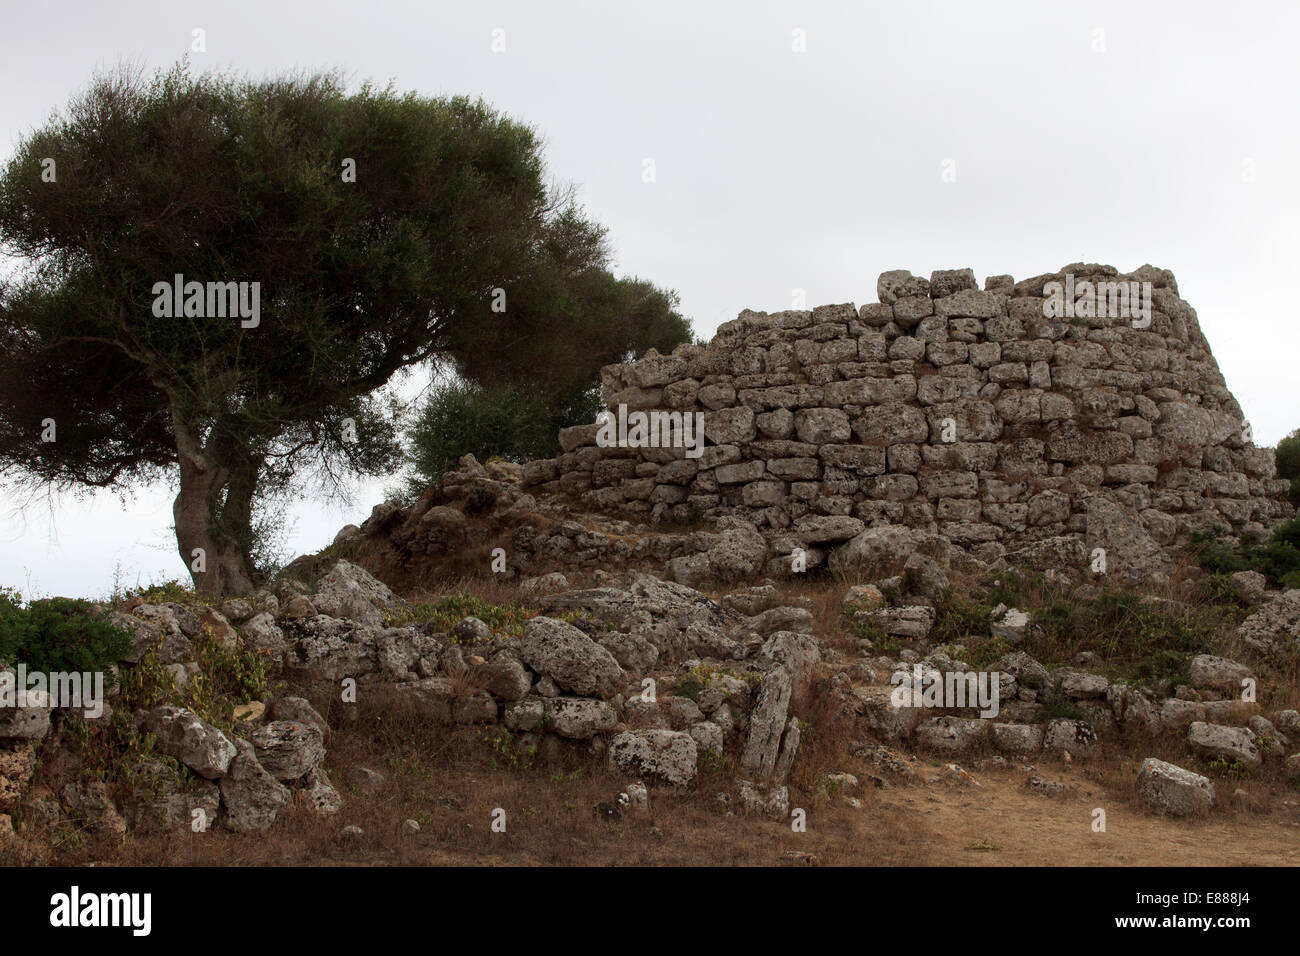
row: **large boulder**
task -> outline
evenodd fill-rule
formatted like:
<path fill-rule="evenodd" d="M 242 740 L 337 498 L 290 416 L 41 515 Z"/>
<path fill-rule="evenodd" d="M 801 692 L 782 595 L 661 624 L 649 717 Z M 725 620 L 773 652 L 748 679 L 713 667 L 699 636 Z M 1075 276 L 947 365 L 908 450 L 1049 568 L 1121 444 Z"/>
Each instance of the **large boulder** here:
<path fill-rule="evenodd" d="M 216 780 L 226 774 L 236 753 L 236 746 L 220 730 L 188 710 L 171 705 L 163 705 L 148 713 L 143 721 L 143 731 L 154 735 L 158 752 L 174 757 L 201 777 Z"/>
<path fill-rule="evenodd" d="M 18 741 L 11 744 L 0 745 L 0 813 L 11 813 L 20 803 L 26 795 L 36 768 L 37 760 L 37 747 L 28 741 Z"/>
<path fill-rule="evenodd" d="M 866 727 L 878 738 L 889 741 L 899 741 L 910 735 L 917 725 L 924 709 L 910 706 L 895 707 L 892 689 L 883 687 L 854 687 L 852 691 L 852 704 L 854 711 L 862 716 Z"/>
<path fill-rule="evenodd" d="M 226 826 L 236 832 L 252 832 L 266 830 L 273 824 L 290 799 L 290 792 L 259 764 L 252 744 L 243 739 L 236 742 L 238 753 L 230 763 L 229 771 L 219 782 L 221 797 L 226 810 L 223 820 Z"/>
<path fill-rule="evenodd" d="M 975 718 L 961 718 L 953 716 L 940 716 L 923 721 L 916 728 L 916 740 L 919 747 L 933 751 L 952 754 L 966 753 L 979 746 L 987 739 L 990 725 L 987 721 Z"/>
<path fill-rule="evenodd" d="M 341 809 L 343 804 L 342 799 L 323 767 L 317 767 L 303 778 L 299 798 L 306 808 L 319 815 L 330 815 Z"/>
<path fill-rule="evenodd" d="M 96 831 L 121 835 L 125 834 L 127 827 L 125 819 L 119 813 L 105 782 L 96 780 L 84 780 L 68 782 L 62 790 L 63 799 L 74 819 Z"/>
<path fill-rule="evenodd" d="M 505 701 L 513 701 L 521 699 L 529 692 L 533 679 L 520 660 L 517 652 L 510 648 L 502 648 L 490 659 L 476 669 L 476 673 L 486 684 L 486 690 L 499 699 Z"/>
<path fill-rule="evenodd" d="M 1161 546 L 1147 532 L 1139 514 L 1106 497 L 1097 495 L 1086 499 L 1086 546 L 1090 555 L 1094 555 L 1099 548 L 1104 550 L 1108 572 L 1119 571 L 1123 575 L 1138 574 L 1146 565 L 1147 561 L 1159 552 Z"/>
<path fill-rule="evenodd" d="M 993 745 L 1000 753 L 1018 755 L 1037 753 L 1043 749 L 1044 731 L 1042 725 L 1028 724 L 994 723 L 991 727 L 991 737 Z"/>
<path fill-rule="evenodd" d="M 792 678 L 784 666 L 777 666 L 766 674 L 760 687 L 750 717 L 749 733 L 742 754 L 741 765 L 744 770 L 763 779 L 769 779 L 774 772 L 783 733 L 785 729 L 792 690 Z"/>
<path fill-rule="evenodd" d="M 17 687 L 14 671 L 0 671 L 0 700 L 5 701 L 0 707 L 0 740 L 42 740 L 50 730 L 51 707 L 48 694 L 42 691 L 32 691 Z M 24 691 L 23 706 L 18 706 L 18 691 Z"/>
<path fill-rule="evenodd" d="M 1188 745 L 1195 753 L 1210 759 L 1219 759 L 1238 762 L 1249 768 L 1258 767 L 1262 759 L 1259 749 L 1256 745 L 1254 731 L 1240 727 L 1229 727 L 1196 720 L 1188 729 Z"/>
<path fill-rule="evenodd" d="M 271 776 L 280 781 L 298 780 L 321 763 L 325 756 L 324 740 L 320 729 L 311 723 L 292 721 L 273 721 L 260 727 L 251 734 L 249 739 L 253 746 L 259 763 Z"/>
<path fill-rule="evenodd" d="M 538 616 L 526 623 L 519 652 L 524 662 L 538 674 L 552 679 L 560 688 L 576 695 L 607 699 L 614 696 L 625 684 L 624 672 L 611 653 L 574 626 L 558 619 Z"/>
<path fill-rule="evenodd" d="M 284 630 L 288 643 L 284 659 L 284 669 L 294 676 L 310 680 L 333 681 L 381 672 L 390 680 L 412 680 L 419 661 L 441 653 L 442 645 L 435 637 L 421 633 L 413 627 L 380 627 L 318 614 L 285 621 Z"/>
<path fill-rule="evenodd" d="M 571 739 L 584 740 L 612 730 L 618 720 L 613 708 L 608 702 L 586 698 L 558 697 L 545 700 L 544 707 L 546 730 L 559 736 Z"/>
<path fill-rule="evenodd" d="M 1259 653 L 1273 658 L 1285 658 L 1300 645 L 1300 589 L 1290 589 L 1278 595 L 1262 606 L 1242 622 L 1237 633 L 1243 642 Z"/>
<path fill-rule="evenodd" d="M 1048 722 L 1045 729 L 1044 749 L 1054 752 L 1067 752 L 1075 754 L 1088 751 L 1096 741 L 1096 732 L 1087 721 L 1064 718 L 1057 718 Z"/>
<path fill-rule="evenodd" d="M 831 570 L 843 572 L 856 568 L 866 568 L 883 573 L 896 573 L 901 571 L 907 559 L 917 547 L 914 533 L 907 527 L 895 525 L 879 525 L 867 529 L 832 550 L 828 562 Z"/>
<path fill-rule="evenodd" d="M 359 677 L 376 671 L 379 667 L 376 655 L 377 627 L 354 621 L 319 614 L 282 621 L 282 625 L 288 644 L 284 662 L 287 671 L 312 679 L 335 681 L 348 677 Z"/>
<path fill-rule="evenodd" d="M 937 603 L 949 589 L 949 580 L 940 566 L 930 557 L 915 551 L 906 560 L 904 567 L 904 586 L 907 593 L 918 596 Z"/>
<path fill-rule="evenodd" d="M 620 771 L 678 786 L 689 784 L 695 777 L 697 770 L 698 747 L 690 733 L 660 729 L 648 729 L 616 734 L 609 745 L 609 760 L 612 767 Z"/>
<path fill-rule="evenodd" d="M 1212 805 L 1214 797 L 1214 786 L 1208 778 L 1155 758 L 1145 758 L 1137 779 L 1136 788 L 1139 799 L 1146 807 L 1175 816 L 1190 816 L 1208 813 Z"/>
<path fill-rule="evenodd" d="M 132 831 L 147 834 L 176 834 L 192 832 L 196 829 L 205 830 L 217 819 L 220 803 L 219 787 L 208 780 L 178 779 L 174 771 L 160 761 L 149 760 L 136 767 L 132 781 L 132 791 L 123 809 Z"/>
<path fill-rule="evenodd" d="M 1194 656 L 1189 666 L 1189 678 L 1193 687 L 1221 691 L 1226 693 L 1240 695 L 1244 681 L 1251 677 L 1251 669 L 1245 665 L 1222 657 L 1204 654 Z"/>
<path fill-rule="evenodd" d="M 183 663 L 194 658 L 193 644 L 181 629 L 175 613 L 167 607 L 147 605 L 140 605 L 130 614 L 115 612 L 109 615 L 109 623 L 131 633 L 133 649 L 123 657 L 124 661 L 135 663 L 146 653 L 153 651 L 161 664 Z"/>
<path fill-rule="evenodd" d="M 721 581 L 732 581 L 747 578 L 758 573 L 764 567 L 768 554 L 767 542 L 751 524 L 734 520 L 731 526 L 719 532 L 714 543 L 707 551 L 708 574 Z"/>
<path fill-rule="evenodd" d="M 323 740 L 327 740 L 329 736 L 329 725 L 306 698 L 294 696 L 284 696 L 276 699 L 269 708 L 268 717 L 274 721 L 289 721 L 307 724 L 318 729 Z"/>
<path fill-rule="evenodd" d="M 327 573 L 318 580 L 312 602 L 319 613 L 338 618 L 344 618 L 376 626 L 382 626 L 384 613 L 396 609 L 401 603 L 384 584 L 363 569 L 345 560 L 338 560 Z"/>
<path fill-rule="evenodd" d="M 798 686 L 814 665 L 821 660 L 820 648 L 816 639 L 809 634 L 786 630 L 774 632 L 760 648 L 760 658 L 785 667 L 793 685 Z"/>
<path fill-rule="evenodd" d="M 268 610 L 255 614 L 241 624 L 242 633 L 247 646 L 254 650 L 265 653 L 278 667 L 282 664 L 288 646 L 288 642 L 283 631 L 277 624 L 274 616 Z"/>

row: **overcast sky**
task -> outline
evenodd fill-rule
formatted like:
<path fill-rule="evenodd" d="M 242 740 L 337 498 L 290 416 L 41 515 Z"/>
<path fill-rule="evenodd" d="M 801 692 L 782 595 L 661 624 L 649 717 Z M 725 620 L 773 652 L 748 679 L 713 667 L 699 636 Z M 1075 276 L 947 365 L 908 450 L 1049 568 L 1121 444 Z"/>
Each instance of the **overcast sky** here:
<path fill-rule="evenodd" d="M 973 267 L 978 277 L 1009 272 L 1018 280 L 1078 261 L 1110 263 L 1125 272 L 1147 262 L 1173 270 L 1261 444 L 1272 444 L 1300 423 L 1296 370 L 1300 347 L 1295 297 L 1284 291 L 1299 261 L 1300 126 L 1295 122 L 1299 6 L 1255 2 L 1227 14 L 1222 3 L 785 3 L 439 2 L 185 2 L 72 0 L 38 3 L 0 2 L 0 154 L 102 70 L 127 59 L 151 68 L 171 65 L 203 30 L 206 52 L 190 53 L 197 68 L 232 68 L 256 75 L 330 67 L 425 94 L 474 94 L 541 131 L 552 176 L 577 184 L 589 215 L 608 226 L 618 269 L 675 289 L 702 337 L 746 308 L 780 311 L 803 289 L 809 304 L 873 301 L 881 271 Z M 32 596 L 106 594 L 117 572 L 124 585 L 186 576 L 170 531 L 172 490 L 157 485 L 122 504 L 111 495 L 25 503 L 0 499 L 0 582 Z M 360 488 L 351 507 L 303 501 L 293 509 L 292 553 L 318 550 L 347 522 L 359 522 L 382 496 L 382 481 Z"/>

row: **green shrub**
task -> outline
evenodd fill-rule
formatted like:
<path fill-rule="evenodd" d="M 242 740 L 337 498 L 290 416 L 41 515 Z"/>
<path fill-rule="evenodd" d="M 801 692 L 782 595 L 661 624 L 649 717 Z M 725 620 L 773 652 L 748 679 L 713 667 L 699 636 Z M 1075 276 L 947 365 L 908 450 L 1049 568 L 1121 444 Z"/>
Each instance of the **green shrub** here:
<path fill-rule="evenodd" d="M 467 382 L 458 382 L 443 387 L 427 399 L 420 408 L 407 436 L 414 475 L 408 482 L 408 493 L 417 494 L 454 467 L 463 455 L 472 454 L 481 462 L 496 456 L 514 462 L 549 458 L 559 453 L 558 430 L 568 425 L 594 421 L 597 406 L 555 410 L 523 388 L 504 386 L 488 390 Z"/>
<path fill-rule="evenodd" d="M 989 634 L 992 605 L 957 596 L 950 591 L 941 598 L 936 607 L 937 617 L 930 637 L 939 644 L 966 643 L 972 637 L 979 638 Z"/>
<path fill-rule="evenodd" d="M 1075 720 L 1086 719 L 1087 715 L 1058 689 L 1057 689 L 1040 696 L 1037 701 L 1044 707 L 1042 713 L 1045 720 L 1058 719 L 1070 719 Z"/>
<path fill-rule="evenodd" d="M 64 598 L 34 600 L 23 608 L 21 595 L 10 589 L 0 587 L 0 661 L 25 664 L 29 670 L 43 672 L 102 672 L 134 651 L 130 631 L 115 626 L 96 614 L 94 606 L 87 601 Z"/>
<path fill-rule="evenodd" d="M 1294 587 L 1300 579 L 1300 515 L 1287 520 L 1278 527 L 1268 541 L 1261 543 L 1250 539 L 1243 540 L 1240 547 L 1232 547 L 1216 532 L 1202 532 L 1192 537 L 1190 547 L 1200 567 L 1214 574 L 1230 574 L 1240 571 L 1253 570 L 1262 573 L 1271 586 Z"/>
<path fill-rule="evenodd" d="M 974 667 L 988 667 L 1012 647 L 990 636 L 990 610 L 1000 603 L 1030 612 L 1032 625 L 1020 649 L 1048 665 L 1072 664 L 1080 650 L 1099 653 L 1116 673 L 1141 681 L 1185 679 L 1187 665 L 1194 654 L 1215 652 L 1223 635 L 1235 625 L 1236 609 L 1219 605 L 1193 606 L 1150 600 L 1137 593 L 1108 588 L 1084 596 L 1078 588 L 1030 570 L 1008 568 L 987 579 L 967 597 L 946 594 L 938 603 L 933 637 L 939 644 L 960 643 L 966 646 L 966 660 Z"/>
<path fill-rule="evenodd" d="M 1300 508 L 1300 429 L 1297 429 L 1280 441 L 1275 451 L 1277 477 L 1290 480 L 1291 484 L 1289 498 L 1292 505 Z"/>
<path fill-rule="evenodd" d="M 213 639 L 203 638 L 195 642 L 195 655 L 199 668 L 184 687 L 178 687 L 170 671 L 158 661 L 156 649 L 146 651 L 134 666 L 123 668 L 119 676 L 119 697 L 117 709 L 129 714 L 139 709 L 151 710 L 165 703 L 186 708 L 224 731 L 232 731 L 234 724 L 234 706 L 266 697 L 271 688 L 268 680 L 269 666 L 263 653 L 244 647 L 228 651 Z"/>
<path fill-rule="evenodd" d="M 672 689 L 673 696 L 684 698 L 697 702 L 700 694 L 703 689 L 703 684 L 698 676 L 694 674 L 688 674 L 676 683 Z"/>

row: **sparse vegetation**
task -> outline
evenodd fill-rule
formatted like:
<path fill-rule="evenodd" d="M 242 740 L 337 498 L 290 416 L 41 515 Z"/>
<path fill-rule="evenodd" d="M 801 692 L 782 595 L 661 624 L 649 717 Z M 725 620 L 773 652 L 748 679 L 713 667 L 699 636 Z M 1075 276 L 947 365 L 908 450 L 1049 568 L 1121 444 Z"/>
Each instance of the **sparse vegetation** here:
<path fill-rule="evenodd" d="M 536 612 L 521 603 L 512 602 L 508 604 L 500 605 L 489 603 L 464 591 L 427 603 L 410 605 L 398 611 L 385 615 L 385 627 L 433 623 L 438 630 L 449 630 L 466 617 L 477 617 L 494 630 L 516 637 L 521 636 L 524 623 L 531 617 L 536 616 Z"/>
<path fill-rule="evenodd" d="M 1092 651 L 1102 658 L 1114 676 L 1145 682 L 1184 680 L 1188 661 L 1196 654 L 1217 652 L 1237 620 L 1234 609 L 1218 603 L 1189 604 L 1168 602 L 1119 588 L 1068 585 L 1031 570 L 1008 569 L 975 586 L 969 594 L 948 593 L 939 603 L 937 620 L 932 634 L 940 643 L 961 642 L 968 648 L 969 663 L 986 667 L 1012 647 L 988 636 L 990 617 L 995 606 L 1002 604 L 1030 612 L 1032 624 L 1022 649 L 1047 665 L 1071 665 L 1080 651 Z"/>

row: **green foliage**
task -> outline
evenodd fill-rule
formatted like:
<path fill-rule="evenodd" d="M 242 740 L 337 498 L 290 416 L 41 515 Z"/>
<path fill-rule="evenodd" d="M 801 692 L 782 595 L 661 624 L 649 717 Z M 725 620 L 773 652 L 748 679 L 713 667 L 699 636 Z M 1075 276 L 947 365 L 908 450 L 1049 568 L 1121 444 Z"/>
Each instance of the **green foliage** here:
<path fill-rule="evenodd" d="M 489 389 L 467 382 L 457 382 L 439 389 L 424 402 L 407 434 L 414 475 L 408 480 L 407 493 L 417 494 L 438 481 L 444 472 L 453 468 L 463 455 L 472 454 L 481 462 L 496 457 L 517 462 L 554 457 L 560 450 L 557 434 L 559 428 L 580 423 L 561 418 L 527 389 L 519 386 L 505 386 Z M 582 413 L 586 422 L 594 420 L 595 410 L 583 409 Z"/>
<path fill-rule="evenodd" d="M 1275 451 L 1277 477 L 1290 480 L 1291 484 L 1289 499 L 1292 505 L 1300 508 L 1300 429 L 1296 429 L 1279 442 Z"/>
<path fill-rule="evenodd" d="M 137 597 L 144 603 L 152 604 L 175 603 L 186 604 L 203 599 L 196 594 L 192 586 L 174 579 L 148 585 L 131 588 L 115 588 L 111 599 L 114 604 L 124 603 Z"/>
<path fill-rule="evenodd" d="M 700 693 L 704 689 L 704 685 L 699 676 L 693 673 L 688 673 L 672 687 L 673 696 L 686 698 L 698 703 Z"/>
<path fill-rule="evenodd" d="M 951 591 L 943 595 L 936 607 L 937 616 L 935 626 L 931 632 L 931 638 L 938 643 L 965 643 L 971 638 L 976 638 L 988 634 L 992 607 L 955 594 Z"/>
<path fill-rule="evenodd" d="M 1033 622 L 1043 633 L 1036 646 L 1050 646 L 1057 660 L 1067 660 L 1080 650 L 1093 650 L 1139 679 L 1179 678 L 1193 655 L 1212 652 L 1234 623 L 1230 612 L 1223 608 L 1176 605 L 1146 598 L 1134 592 L 1105 590 L 1091 601 L 1074 601 L 1063 595 L 1033 612 Z"/>
<path fill-rule="evenodd" d="M 1070 719 L 1077 720 L 1086 719 L 1085 713 L 1064 695 L 1059 688 L 1039 696 L 1038 701 L 1043 707 L 1042 713 L 1045 720 L 1060 719 Z"/>
<path fill-rule="evenodd" d="M 698 767 L 700 772 L 705 774 L 726 771 L 728 767 L 728 760 L 725 754 L 711 748 L 703 748 L 698 755 Z"/>
<path fill-rule="evenodd" d="M 856 618 L 854 608 L 845 608 L 841 613 L 844 620 L 844 625 L 852 635 L 858 639 L 869 643 L 873 650 L 887 654 L 895 653 L 903 648 L 902 639 L 891 635 L 887 635 L 874 620 Z"/>
<path fill-rule="evenodd" d="M 195 642 L 196 656 L 200 673 L 193 675 L 184 692 L 185 705 L 218 726 L 227 727 L 234 726 L 233 710 L 235 706 L 261 699 L 269 691 L 269 663 L 265 654 L 242 646 L 230 651 L 214 640 L 202 639 Z"/>
<path fill-rule="evenodd" d="M 25 664 L 29 670 L 44 672 L 104 672 L 133 651 L 131 632 L 108 623 L 89 602 L 74 599 L 54 598 L 31 601 L 26 607 L 22 606 L 21 595 L 10 589 L 0 588 L 0 661 Z"/>
<path fill-rule="evenodd" d="M 1012 647 L 990 636 L 990 611 L 1000 603 L 1030 612 L 1031 626 L 1021 649 L 1048 665 L 1072 664 L 1077 653 L 1087 650 L 1100 654 L 1117 674 L 1138 681 L 1185 680 L 1188 663 L 1194 654 L 1215 652 L 1236 621 L 1234 608 L 1213 604 L 1195 606 L 1155 600 L 1134 592 L 1109 588 L 1083 594 L 1078 587 L 1055 581 L 1036 571 L 1012 568 L 1000 572 L 976 588 L 968 598 L 949 594 L 939 602 L 933 635 L 939 643 L 961 642 L 966 646 L 968 662 L 977 667 L 988 667 Z"/>
<path fill-rule="evenodd" d="M 466 591 L 444 596 L 434 602 L 410 605 L 384 615 L 385 626 L 392 627 L 415 623 L 421 624 L 431 622 L 440 630 L 449 630 L 466 617 L 477 617 L 494 630 L 514 636 L 521 636 L 524 622 L 537 615 L 535 611 L 515 602 L 502 605 L 495 605 L 474 596 Z"/>
<path fill-rule="evenodd" d="M 116 727 L 118 755 L 111 763 L 100 766 L 98 775 L 124 783 L 135 794 L 145 799 L 151 799 L 176 790 L 193 790 L 199 778 L 175 758 L 157 751 L 155 737 L 151 734 L 140 735 L 128 723 Z"/>
<path fill-rule="evenodd" d="M 495 737 L 485 737 L 491 751 L 490 764 L 493 769 L 527 770 L 531 769 L 538 749 L 536 744 L 522 745 L 509 730 L 503 727 Z"/>
<path fill-rule="evenodd" d="M 1005 655 L 1013 650 L 1013 647 L 1001 638 L 995 638 L 990 635 L 976 636 L 972 635 L 965 638 L 963 642 L 966 648 L 966 653 L 964 658 L 971 667 L 977 670 L 986 669 Z"/>
<path fill-rule="evenodd" d="M 159 661 L 155 649 L 151 649 L 142 654 L 135 665 L 123 669 L 119 675 L 119 696 L 115 712 L 131 713 L 138 709 L 151 710 L 163 704 L 177 700 L 178 693 L 173 676 Z"/>
<path fill-rule="evenodd" d="M 1218 757 L 1204 761 L 1208 773 L 1214 776 L 1219 776 L 1237 780 L 1250 776 L 1250 771 L 1248 767 L 1239 761 L 1225 757 Z"/>
<path fill-rule="evenodd" d="M 235 706 L 265 697 L 270 690 L 268 662 L 263 654 L 241 646 L 235 650 L 227 650 L 214 640 L 204 638 L 195 641 L 196 661 L 200 669 L 180 688 L 172 673 L 158 661 L 156 651 L 148 650 L 134 666 L 123 668 L 119 678 L 120 694 L 117 708 L 129 714 L 138 709 L 151 710 L 166 703 L 185 707 L 222 730 L 231 731 L 235 723 L 233 713 Z"/>
<path fill-rule="evenodd" d="M 504 311 L 489 314 L 472 326 L 461 327 L 466 337 L 455 349 L 456 365 L 463 377 L 493 389 L 528 381 L 543 404 L 575 423 L 592 421 L 596 409 L 589 404 L 600 383 L 600 368 L 654 348 L 664 354 L 691 340 L 690 323 L 677 312 L 677 295 L 637 278 L 616 278 L 610 271 L 604 229 L 587 221 L 570 205 L 553 218 L 536 247 L 531 271 L 502 286 L 506 294 Z M 590 411 L 581 415 L 579 405 Z"/>
<path fill-rule="evenodd" d="M 1263 574 L 1270 585 L 1284 587 L 1300 587 L 1300 515 L 1283 522 L 1266 542 L 1260 543 L 1248 539 L 1243 541 L 1240 547 L 1233 547 L 1214 532 L 1201 532 L 1193 537 L 1190 547 L 1200 566 L 1208 572 L 1225 575 L 1240 571 L 1253 570 Z"/>

